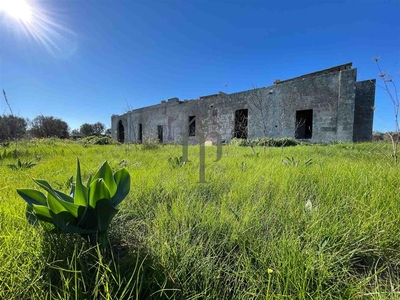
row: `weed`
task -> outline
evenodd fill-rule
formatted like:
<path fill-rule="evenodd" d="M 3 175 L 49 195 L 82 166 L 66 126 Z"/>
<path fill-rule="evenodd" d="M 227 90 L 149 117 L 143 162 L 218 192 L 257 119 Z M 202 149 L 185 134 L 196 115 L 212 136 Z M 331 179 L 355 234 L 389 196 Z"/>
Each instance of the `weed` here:
<path fill-rule="evenodd" d="M 16 164 L 9 164 L 7 165 L 10 169 L 15 170 L 27 169 L 31 168 L 36 165 L 35 163 L 31 162 L 21 162 L 19 158 Z"/>
<path fill-rule="evenodd" d="M 174 168 L 179 167 L 183 167 L 186 163 L 187 161 L 182 157 L 184 156 L 179 156 L 181 157 L 172 157 L 168 158 L 168 163 Z"/>
<path fill-rule="evenodd" d="M 282 163 L 285 165 L 297 167 L 300 165 L 301 161 L 299 160 L 295 160 L 293 156 L 290 157 L 286 156 L 284 157 L 287 159 L 282 159 Z M 313 162 L 312 158 L 309 158 L 309 159 L 305 161 L 304 166 L 309 166 L 313 164 Z"/>

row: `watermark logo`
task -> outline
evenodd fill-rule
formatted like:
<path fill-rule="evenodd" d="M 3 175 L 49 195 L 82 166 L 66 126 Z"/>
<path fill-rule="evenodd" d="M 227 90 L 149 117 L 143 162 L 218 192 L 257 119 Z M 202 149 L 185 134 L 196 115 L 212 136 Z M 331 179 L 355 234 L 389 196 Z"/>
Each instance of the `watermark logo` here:
<path fill-rule="evenodd" d="M 216 143 L 217 149 L 216 158 L 215 162 L 219 161 L 222 157 L 222 138 L 220 133 L 213 131 L 205 134 L 204 126 L 201 128 L 197 129 L 195 133 L 196 138 L 199 144 L 200 149 L 199 156 L 199 183 L 207 183 L 206 178 L 205 172 L 206 168 L 206 145 L 207 137 L 214 136 L 216 137 Z M 184 162 L 189 161 L 189 133 L 181 133 L 182 139 L 182 157 Z M 195 118 L 191 118 L 189 122 L 189 128 L 191 128 L 191 124 L 195 124 Z"/>

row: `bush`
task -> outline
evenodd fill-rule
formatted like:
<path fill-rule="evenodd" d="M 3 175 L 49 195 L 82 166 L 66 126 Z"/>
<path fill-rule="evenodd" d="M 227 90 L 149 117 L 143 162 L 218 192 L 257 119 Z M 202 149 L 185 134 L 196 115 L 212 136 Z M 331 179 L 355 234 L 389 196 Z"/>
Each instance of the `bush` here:
<path fill-rule="evenodd" d="M 32 121 L 31 125 L 30 134 L 34 137 L 38 138 L 57 137 L 63 139 L 69 137 L 69 129 L 68 124 L 64 121 L 60 119 L 49 116 L 38 116 Z"/>
<path fill-rule="evenodd" d="M 230 145 L 235 146 L 250 146 L 251 144 L 250 145 L 250 140 L 235 138 L 233 138 L 229 143 Z"/>
<path fill-rule="evenodd" d="M 105 129 L 105 125 L 99 122 L 98 122 L 94 124 L 92 124 L 86 123 L 82 124 L 79 131 L 82 136 L 86 136 L 95 135 L 99 136 L 103 133 Z"/>
<path fill-rule="evenodd" d="M 282 147 L 295 146 L 301 143 L 299 143 L 299 142 L 294 139 L 290 138 L 268 138 L 264 137 L 266 138 L 258 138 L 250 140 L 233 138 L 230 142 L 230 145 L 237 146 L 256 146 L 275 147 Z"/>
<path fill-rule="evenodd" d="M 143 150 L 153 150 L 157 149 L 162 145 L 158 140 L 150 138 L 145 138 L 141 144 L 140 145 L 140 149 Z"/>
<path fill-rule="evenodd" d="M 26 133 L 26 129 L 27 125 L 25 119 L 11 115 L 4 115 L 0 116 L 0 141 L 10 140 L 11 139 L 15 139 L 23 137 Z"/>
<path fill-rule="evenodd" d="M 294 139 L 290 138 L 282 137 L 284 138 L 259 138 L 252 141 L 252 144 L 255 146 L 259 146 L 278 147 L 282 147 L 295 146 L 299 144 L 299 142 Z"/>
<path fill-rule="evenodd" d="M 374 131 L 372 136 L 372 140 L 375 141 L 379 141 L 392 142 L 390 135 L 392 135 L 393 139 L 396 140 L 398 139 L 398 134 L 397 134 L 394 132 L 387 132 L 385 133 Z"/>
<path fill-rule="evenodd" d="M 86 145 L 113 145 L 120 144 L 120 143 L 110 137 L 106 136 L 90 136 L 79 139 L 79 143 Z"/>

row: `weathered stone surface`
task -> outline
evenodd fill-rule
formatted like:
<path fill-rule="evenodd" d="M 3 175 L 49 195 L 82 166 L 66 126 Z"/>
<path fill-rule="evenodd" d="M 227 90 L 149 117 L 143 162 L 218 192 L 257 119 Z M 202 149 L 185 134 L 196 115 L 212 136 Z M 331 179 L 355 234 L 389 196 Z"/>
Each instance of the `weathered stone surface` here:
<path fill-rule="evenodd" d="M 286 80 L 277 82 L 271 86 L 230 94 L 221 92 L 211 95 L 203 96 L 198 99 L 181 101 L 177 98 L 172 98 L 159 104 L 130 111 L 122 115 L 112 115 L 112 136 L 125 142 L 140 142 L 140 125 L 142 129 L 142 140 L 153 140 L 158 139 L 161 125 L 162 139 L 164 143 L 181 143 L 183 134 L 189 135 L 189 122 L 195 115 L 195 135 L 187 137 L 190 144 L 198 144 L 201 138 L 215 142 L 219 134 L 222 140 L 228 142 L 234 137 L 244 135 L 248 138 L 267 137 L 288 137 L 306 139 L 311 142 L 346 141 L 344 142 L 370 140 L 372 135 L 373 110 L 375 95 L 375 80 L 356 82 L 357 69 L 352 69 L 350 63 Z M 240 115 L 235 111 L 248 109 L 246 121 L 240 120 Z M 121 124 L 123 125 L 123 140 L 121 136 Z"/>
<path fill-rule="evenodd" d="M 367 80 L 359 82 L 356 82 L 355 109 L 354 131 L 353 138 L 354 141 L 370 141 L 372 138 L 372 133 L 373 123 L 375 95 L 376 82 L 374 78 L 373 80 Z"/>

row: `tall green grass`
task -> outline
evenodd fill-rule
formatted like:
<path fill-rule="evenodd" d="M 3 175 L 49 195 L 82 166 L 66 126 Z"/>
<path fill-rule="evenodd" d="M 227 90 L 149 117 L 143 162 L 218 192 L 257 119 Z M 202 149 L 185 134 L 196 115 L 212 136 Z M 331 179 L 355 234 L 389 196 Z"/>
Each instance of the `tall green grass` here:
<path fill-rule="evenodd" d="M 135 145 L 86 145 L 49 139 L 25 141 L 10 145 L 6 151 L 16 151 L 16 156 L 8 155 L 0 161 L 0 298 L 19 299 L 354 299 L 398 299 L 400 295 L 400 195 L 399 168 L 392 164 L 389 144 L 375 143 L 295 146 L 287 148 L 249 148 L 224 146 L 222 158 L 216 163 L 216 147 L 206 147 L 206 183 L 199 183 L 199 148 L 189 147 L 189 162 L 180 167 L 173 167 L 167 159 L 183 154 L 180 146 L 143 147 Z M 68 178 L 75 173 L 76 156 L 81 160 L 84 181 L 104 160 L 108 160 L 113 170 L 123 166 L 130 172 L 132 181 L 130 194 L 122 204 L 120 212 L 112 222 L 110 235 L 112 250 L 105 254 L 74 235 L 59 236 L 47 233 L 43 229 L 29 225 L 25 218 L 25 204 L 17 195 L 15 188 L 36 188 L 30 177 L 46 179 L 58 188 L 68 190 Z M 6 166 L 16 162 L 17 156 L 22 161 L 33 161 L 38 164 L 30 169 L 12 170 Z M 299 165 L 283 164 L 282 159 L 293 156 Z M 313 164 L 304 165 L 311 157 Z"/>

